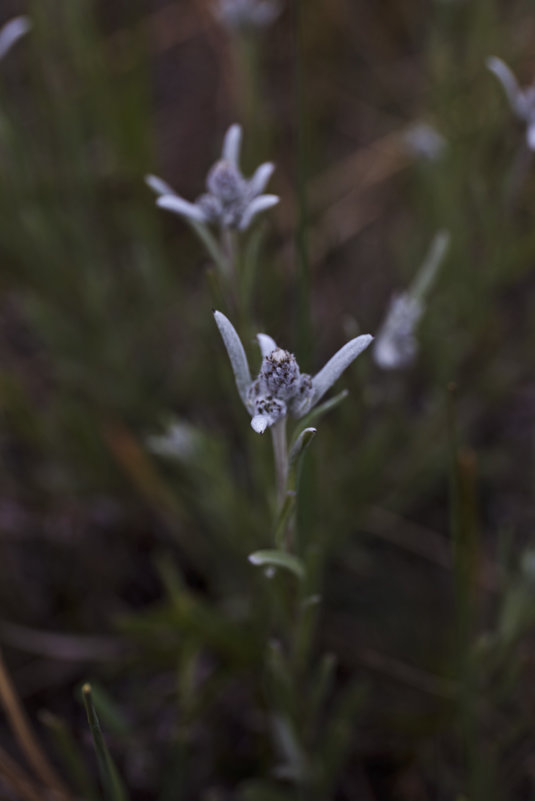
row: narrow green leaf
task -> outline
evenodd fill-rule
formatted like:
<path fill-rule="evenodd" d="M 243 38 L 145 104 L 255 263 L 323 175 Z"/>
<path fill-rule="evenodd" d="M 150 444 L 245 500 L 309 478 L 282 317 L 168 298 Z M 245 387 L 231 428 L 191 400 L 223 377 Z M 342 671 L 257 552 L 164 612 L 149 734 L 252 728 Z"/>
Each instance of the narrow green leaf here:
<path fill-rule="evenodd" d="M 286 539 L 286 532 L 296 505 L 296 491 L 287 491 L 275 523 L 275 529 L 274 538 L 277 549 L 283 549 L 287 546 Z"/>
<path fill-rule="evenodd" d="M 317 432 L 317 429 L 312 427 L 307 427 L 299 434 L 291 448 L 289 454 L 289 467 L 290 475 L 294 468 L 298 468 L 300 458 L 311 442 Z"/>
<path fill-rule="evenodd" d="M 124 737 L 128 736 L 130 727 L 121 710 L 103 687 L 95 683 L 91 684 L 92 697 L 94 705 L 105 726 L 114 734 Z"/>
<path fill-rule="evenodd" d="M 280 568 L 284 569 L 294 574 L 299 580 L 303 580 L 305 575 L 304 566 L 300 559 L 292 555 L 280 550 L 270 549 L 253 552 L 248 558 L 251 563 L 257 566 Z"/>
<path fill-rule="evenodd" d="M 326 414 L 336 407 L 348 396 L 349 392 L 346 388 L 333 397 L 315 407 L 304 417 L 300 421 L 298 432 L 302 432 L 304 428 L 310 427 L 314 423 L 318 421 Z"/>
<path fill-rule="evenodd" d="M 57 752 L 76 791 L 87 801 L 97 801 L 99 797 L 97 789 L 80 753 L 80 751 L 72 733 L 64 720 L 44 709 L 39 716 L 41 721 L 51 733 Z"/>
<path fill-rule="evenodd" d="M 111 756 L 105 742 L 92 696 L 92 689 L 89 684 L 85 684 L 82 688 L 83 698 L 89 725 L 95 749 L 102 784 L 107 801 L 128 801 L 128 797 Z"/>

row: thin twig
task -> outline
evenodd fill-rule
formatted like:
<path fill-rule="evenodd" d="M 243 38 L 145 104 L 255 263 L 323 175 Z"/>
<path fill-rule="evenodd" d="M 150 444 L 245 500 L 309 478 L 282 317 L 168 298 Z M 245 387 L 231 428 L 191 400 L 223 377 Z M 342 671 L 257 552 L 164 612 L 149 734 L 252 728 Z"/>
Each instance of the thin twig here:
<path fill-rule="evenodd" d="M 43 784 L 66 798 L 70 796 L 68 789 L 56 773 L 42 750 L 31 729 L 22 706 L 19 701 L 0 651 L 0 701 L 5 711 L 14 734 L 20 746 L 28 761 Z"/>

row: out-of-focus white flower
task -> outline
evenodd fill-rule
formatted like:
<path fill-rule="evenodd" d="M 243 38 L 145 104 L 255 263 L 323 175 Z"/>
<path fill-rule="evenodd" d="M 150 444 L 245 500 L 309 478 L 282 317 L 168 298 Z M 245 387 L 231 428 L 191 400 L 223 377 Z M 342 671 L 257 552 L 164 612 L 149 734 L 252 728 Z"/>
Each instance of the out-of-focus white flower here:
<path fill-rule="evenodd" d="M 23 37 L 31 29 L 31 22 L 29 18 L 25 16 L 19 16 L 6 23 L 0 30 L 0 60 L 4 57 L 19 39 Z"/>
<path fill-rule="evenodd" d="M 435 236 L 427 256 L 411 287 L 404 293 L 394 296 L 390 304 L 387 314 L 374 343 L 373 358 L 377 365 L 384 369 L 403 368 L 413 361 L 419 349 L 415 333 L 418 324 L 425 309 L 425 297 L 434 280 L 449 243 L 449 233 L 442 231 Z"/>
<path fill-rule="evenodd" d="M 434 127 L 429 124 L 424 122 L 419 122 L 409 127 L 405 132 L 403 138 L 406 149 L 413 155 L 431 161 L 437 161 L 443 154 L 447 144 L 446 140 Z"/>
<path fill-rule="evenodd" d="M 500 59 L 494 56 L 488 58 L 486 62 L 487 67 L 498 79 L 503 87 L 510 105 L 515 115 L 526 123 L 526 139 L 528 146 L 531 150 L 535 150 L 535 83 L 523 89 L 520 88 L 515 76 L 507 65 Z"/>
<path fill-rule="evenodd" d="M 231 29 L 260 28 L 268 26 L 277 18 L 280 13 L 281 9 L 280 3 L 275 0 L 217 0 L 214 7 L 214 11 L 216 15 L 225 25 Z"/>
<path fill-rule="evenodd" d="M 208 174 L 206 184 L 208 191 L 192 203 L 175 193 L 173 189 L 161 179 L 150 174 L 146 178 L 147 184 L 159 195 L 157 205 L 178 214 L 195 223 L 208 224 L 217 224 L 222 228 L 243 230 L 247 229 L 257 214 L 279 203 L 279 196 L 263 193 L 274 170 L 274 165 L 270 163 L 261 164 L 250 179 L 246 179 L 241 172 L 239 163 L 242 135 L 241 126 L 234 124 L 227 131 L 224 140 L 221 158 L 213 165 Z"/>
<path fill-rule="evenodd" d="M 214 316 L 229 356 L 239 394 L 252 419 L 251 426 L 257 433 L 261 433 L 288 415 L 301 418 L 314 407 L 356 357 L 369 345 L 373 338 L 369 335 L 362 335 L 353 339 L 341 348 L 314 377 L 301 373 L 294 355 L 278 346 L 272 338 L 265 334 L 258 334 L 257 338 L 263 359 L 257 379 L 252 380 L 246 355 L 241 341 L 235 329 L 226 316 L 215 310 Z"/>
<path fill-rule="evenodd" d="M 198 431 L 190 424 L 174 420 L 163 434 L 149 436 L 146 440 L 147 448 L 157 455 L 170 458 L 185 462 L 189 461 L 194 456 L 199 444 Z"/>
<path fill-rule="evenodd" d="M 525 551 L 522 556 L 521 561 L 521 568 L 523 575 L 531 582 L 529 583 L 535 584 L 535 550 L 531 548 Z"/>
<path fill-rule="evenodd" d="M 392 298 L 386 318 L 378 333 L 373 351 L 373 356 L 377 365 L 385 369 L 392 369 L 405 367 L 413 361 L 417 352 L 417 342 L 414 331 L 423 313 L 423 305 L 419 300 L 410 297 L 409 293 L 402 293 Z"/>

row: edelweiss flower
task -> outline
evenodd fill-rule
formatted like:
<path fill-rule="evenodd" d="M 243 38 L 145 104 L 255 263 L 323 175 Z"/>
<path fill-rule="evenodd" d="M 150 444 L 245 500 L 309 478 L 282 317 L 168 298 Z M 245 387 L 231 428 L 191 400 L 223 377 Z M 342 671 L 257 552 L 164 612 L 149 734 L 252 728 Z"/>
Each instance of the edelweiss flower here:
<path fill-rule="evenodd" d="M 23 16 L 19 16 L 6 23 L 0 30 L 0 59 L 4 57 L 17 41 L 27 33 L 31 27 L 31 23 L 28 17 Z"/>
<path fill-rule="evenodd" d="M 405 292 L 394 296 L 390 304 L 387 314 L 376 338 L 373 351 L 373 358 L 377 365 L 384 369 L 393 369 L 405 367 L 413 361 L 417 353 L 418 347 L 415 330 L 425 309 L 425 297 L 434 279 L 449 244 L 449 233 L 442 231 L 435 236 L 423 265 L 410 288 Z"/>
<path fill-rule="evenodd" d="M 251 28 L 259 28 L 267 26 L 273 22 L 280 13 L 280 7 L 278 3 L 273 0 L 218 0 L 215 9 L 215 13 L 225 25 L 232 29 Z"/>
<path fill-rule="evenodd" d="M 447 144 L 445 138 L 433 127 L 429 123 L 421 122 L 413 125 L 404 132 L 403 140 L 406 148 L 410 154 L 431 161 L 438 161 L 443 154 Z"/>
<path fill-rule="evenodd" d="M 251 426 L 257 433 L 261 433 L 289 414 L 299 419 L 314 407 L 356 357 L 369 345 L 373 338 L 369 335 L 362 335 L 353 339 L 341 348 L 314 377 L 301 373 L 294 355 L 278 346 L 272 338 L 265 334 L 258 334 L 257 338 L 263 359 L 257 379 L 252 380 L 244 348 L 235 329 L 226 316 L 215 310 L 214 316 L 229 356 L 234 374 L 237 388 L 244 405 L 252 417 Z"/>
<path fill-rule="evenodd" d="M 198 432 L 193 425 L 177 420 L 173 420 L 169 425 L 166 431 L 162 434 L 154 434 L 147 437 L 146 443 L 150 451 L 159 456 L 173 458 L 179 461 L 187 462 L 195 453 L 199 445 L 199 437 Z"/>
<path fill-rule="evenodd" d="M 500 59 L 496 57 L 489 57 L 486 62 L 487 68 L 496 75 L 503 87 L 511 107 L 515 115 L 525 122 L 527 126 L 526 134 L 526 138 L 528 146 L 531 150 L 535 150 L 535 84 L 521 90 L 514 75 L 506 64 Z"/>
<path fill-rule="evenodd" d="M 417 341 L 414 334 L 415 329 L 423 313 L 424 309 L 422 302 L 406 293 L 396 295 L 392 299 L 385 320 L 377 336 L 373 354 L 374 359 L 377 365 L 385 369 L 389 369 L 405 367 L 413 361 L 417 352 Z"/>
<path fill-rule="evenodd" d="M 249 227 L 253 219 L 258 213 L 271 207 L 279 202 L 279 197 L 269 194 L 262 194 L 274 170 L 274 166 L 271 162 L 260 165 L 249 180 L 244 177 L 239 166 L 239 159 L 242 135 L 241 126 L 234 124 L 228 130 L 224 139 L 221 159 L 215 163 L 208 173 L 206 184 L 208 192 L 202 195 L 193 203 L 187 201 L 175 193 L 171 187 L 159 178 L 149 175 L 146 179 L 147 184 L 159 195 L 156 205 L 174 212 L 194 222 L 205 224 L 214 222 L 223 228 L 237 229 L 242 231 Z"/>

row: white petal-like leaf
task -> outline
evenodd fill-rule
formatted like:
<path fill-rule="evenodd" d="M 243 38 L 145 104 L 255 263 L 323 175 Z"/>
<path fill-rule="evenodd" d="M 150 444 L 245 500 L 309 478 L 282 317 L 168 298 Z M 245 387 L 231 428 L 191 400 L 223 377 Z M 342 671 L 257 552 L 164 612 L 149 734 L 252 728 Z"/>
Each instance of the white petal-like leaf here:
<path fill-rule="evenodd" d="M 219 330 L 226 348 L 231 364 L 235 378 L 236 384 L 240 397 L 247 409 L 247 391 L 251 383 L 251 378 L 247 358 L 241 341 L 234 327 L 225 315 L 218 311 L 214 311 L 214 318 Z"/>
<path fill-rule="evenodd" d="M 312 379 L 313 391 L 312 405 L 316 404 L 337 380 L 344 371 L 353 361 L 359 355 L 366 349 L 373 339 L 372 335 L 366 334 L 352 339 L 341 348 Z"/>
<path fill-rule="evenodd" d="M 520 93 L 518 84 L 516 78 L 508 66 L 500 59 L 493 56 L 486 59 L 486 65 L 489 70 L 494 73 L 502 85 L 512 108 L 518 114 L 523 115 L 519 102 L 519 97 Z"/>
<path fill-rule="evenodd" d="M 173 212 L 188 219 L 203 223 L 206 222 L 206 216 L 202 209 L 197 205 L 187 201 L 176 194 L 166 194 L 159 197 L 156 202 L 158 206 Z"/>
<path fill-rule="evenodd" d="M 277 350 L 277 345 L 273 338 L 268 335 L 261 333 L 257 334 L 257 340 L 259 344 L 262 356 L 264 358 L 269 355 L 275 350 Z"/>
<path fill-rule="evenodd" d="M 251 426 L 256 433 L 263 434 L 271 423 L 271 419 L 270 416 L 264 414 L 262 415 L 256 415 L 252 418 L 251 422 Z"/>
<path fill-rule="evenodd" d="M 31 22 L 29 18 L 25 16 L 20 16 L 11 20 L 0 29 L 0 59 L 4 57 L 17 41 L 29 31 L 31 27 Z"/>
<path fill-rule="evenodd" d="M 243 231 L 248 228 L 254 217 L 259 213 L 277 204 L 280 199 L 278 196 L 266 194 L 267 195 L 261 195 L 255 198 L 249 203 L 244 212 L 238 228 Z"/>
<path fill-rule="evenodd" d="M 249 181 L 249 189 L 253 198 L 261 194 L 265 189 L 272 175 L 275 168 L 274 164 L 269 162 L 260 165 L 256 170 Z"/>
<path fill-rule="evenodd" d="M 172 187 L 163 180 L 157 176 L 150 174 L 145 177 L 145 182 L 149 188 L 151 188 L 156 194 L 160 196 L 165 195 L 174 195 L 175 193 Z"/>
<path fill-rule="evenodd" d="M 241 126 L 237 124 L 233 124 L 227 131 L 224 138 L 222 153 L 222 160 L 229 162 L 239 170 L 239 161 L 242 137 L 242 130 Z"/>
<path fill-rule="evenodd" d="M 297 557 L 282 550 L 270 549 L 253 552 L 249 555 L 248 559 L 251 564 L 262 567 L 268 566 L 287 570 L 293 573 L 298 579 L 302 580 L 305 575 L 304 563 Z"/>

